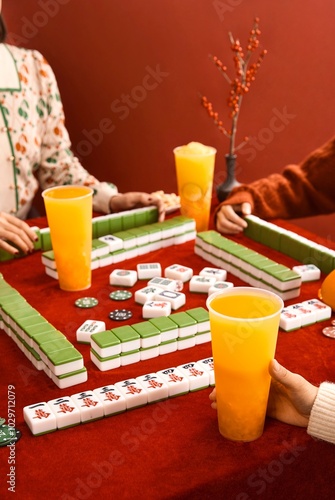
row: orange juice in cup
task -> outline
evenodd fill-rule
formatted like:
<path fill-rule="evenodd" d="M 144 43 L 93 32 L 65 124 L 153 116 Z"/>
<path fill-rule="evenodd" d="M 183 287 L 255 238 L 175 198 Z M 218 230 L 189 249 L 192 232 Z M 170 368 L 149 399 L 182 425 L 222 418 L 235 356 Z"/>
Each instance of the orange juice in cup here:
<path fill-rule="evenodd" d="M 89 288 L 91 284 L 91 262 L 92 240 L 92 199 L 93 189 L 83 186 L 60 186 L 45 190 L 42 194 L 45 206 L 58 275 L 60 289 L 68 291 L 77 291 Z"/>
<path fill-rule="evenodd" d="M 261 289 L 249 287 L 234 287 L 211 295 L 207 300 L 207 306 L 209 310 L 214 364 L 219 430 L 222 435 L 229 439 L 239 441 L 252 441 L 261 436 L 263 432 L 271 378 L 268 371 L 270 361 L 274 358 L 281 311 L 283 307 L 283 302 L 280 297 L 273 293 Z"/>
<path fill-rule="evenodd" d="M 189 144 L 175 148 L 174 153 L 176 169 L 178 189 L 178 193 L 180 197 L 181 213 L 196 220 L 196 230 L 200 232 L 208 229 L 212 194 L 213 179 L 215 162 L 216 149 L 197 142 L 191 142 Z"/>

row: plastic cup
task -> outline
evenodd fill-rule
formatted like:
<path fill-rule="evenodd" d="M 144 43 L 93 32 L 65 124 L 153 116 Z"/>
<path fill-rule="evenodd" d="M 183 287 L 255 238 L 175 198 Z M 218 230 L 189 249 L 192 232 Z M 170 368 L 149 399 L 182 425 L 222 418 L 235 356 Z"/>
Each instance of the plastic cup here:
<path fill-rule="evenodd" d="M 283 302 L 280 297 L 273 293 L 262 289 L 247 287 L 234 287 L 211 295 L 207 300 L 207 306 L 209 310 L 213 353 L 219 430 L 222 436 L 228 439 L 238 441 L 252 441 L 261 436 L 263 432 L 271 379 L 269 372 L 269 363 L 274 357 L 278 333 L 280 316 L 283 306 Z"/>
<path fill-rule="evenodd" d="M 181 214 L 191 218 L 195 219 L 197 233 L 208 229 L 210 214 L 213 181 L 215 162 L 216 149 L 196 142 L 192 142 L 187 145 L 178 147 L 173 150 L 174 153 L 177 179 L 178 191 L 180 198 Z"/>
<path fill-rule="evenodd" d="M 52 246 L 54 253 L 60 288 L 67 291 L 74 291 L 85 290 L 91 286 L 91 262 L 92 240 L 92 201 L 93 189 L 83 186 L 60 186 L 47 189 L 42 192 L 50 231 Z"/>

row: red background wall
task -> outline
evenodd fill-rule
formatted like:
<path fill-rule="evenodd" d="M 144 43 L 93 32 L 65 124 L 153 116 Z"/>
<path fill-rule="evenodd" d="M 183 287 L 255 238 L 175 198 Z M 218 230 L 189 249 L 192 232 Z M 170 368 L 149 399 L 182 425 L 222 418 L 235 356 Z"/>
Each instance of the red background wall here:
<path fill-rule="evenodd" d="M 3 10 L 12 43 L 40 50 L 50 62 L 58 79 L 74 150 L 85 167 L 101 179 L 115 182 L 121 191 L 162 189 L 168 192 L 177 191 L 172 149 L 193 139 L 218 148 L 215 185 L 224 179 L 224 156 L 228 149 L 228 143 L 207 116 L 199 101 L 199 91 L 207 95 L 225 120 L 227 116 L 226 100 L 228 93 L 227 84 L 207 57 L 211 53 L 230 65 L 232 58 L 228 41 L 229 30 L 245 45 L 255 14 L 261 19 L 261 43 L 268 53 L 249 95 L 244 100 L 240 117 L 238 142 L 247 134 L 253 141 L 240 151 L 238 159 L 238 180 L 248 182 L 278 170 L 288 163 L 299 162 L 312 150 L 328 140 L 334 133 L 334 74 L 335 70 L 334 31 L 335 3 L 331 0 L 282 0 L 278 2 L 263 0 L 119 0 L 3 0 Z M 335 239 L 334 216 L 299 220 L 300 224 L 331 239 Z"/>

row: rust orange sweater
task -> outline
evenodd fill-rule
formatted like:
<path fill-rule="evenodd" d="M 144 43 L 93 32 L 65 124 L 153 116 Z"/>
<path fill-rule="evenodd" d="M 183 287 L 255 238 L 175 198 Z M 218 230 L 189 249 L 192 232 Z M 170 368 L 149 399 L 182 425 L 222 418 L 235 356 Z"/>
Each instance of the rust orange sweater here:
<path fill-rule="evenodd" d="M 312 153 L 299 165 L 289 165 L 285 167 L 282 173 L 274 174 L 247 185 L 243 185 L 234 189 L 226 200 L 217 207 L 216 213 L 222 205 L 233 205 L 245 202 L 251 203 L 253 214 L 264 219 L 279 218 L 285 219 L 324 214 L 335 212 L 335 137 L 327 143 Z"/>

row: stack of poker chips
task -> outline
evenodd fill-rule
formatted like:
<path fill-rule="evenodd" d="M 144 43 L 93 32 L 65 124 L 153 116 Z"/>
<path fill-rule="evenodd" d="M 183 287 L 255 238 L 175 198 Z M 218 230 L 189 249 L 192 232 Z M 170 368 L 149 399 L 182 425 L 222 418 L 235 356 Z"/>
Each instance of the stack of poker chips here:
<path fill-rule="evenodd" d="M 150 252 L 171 246 L 181 244 L 195 239 L 195 220 L 182 216 L 178 216 L 160 223 L 155 223 L 143 225 L 139 227 L 125 229 L 115 232 L 101 234 L 107 230 L 111 230 L 110 226 L 106 225 L 101 228 L 100 233 L 95 230 L 95 234 L 100 236 L 95 237 L 92 242 L 91 269 L 93 270 L 102 267 L 118 264 L 126 260 L 146 254 Z M 49 249 L 42 254 L 42 262 L 45 267 L 46 273 L 53 278 L 58 279 L 56 264 L 53 251 Z"/>
<path fill-rule="evenodd" d="M 66 338 L 61 332 L 54 327 L 33 308 L 20 293 L 10 286 L 1 275 L 0 280 L 0 328 L 7 333 L 36 368 L 45 372 L 60 389 L 87 381 L 87 371 L 83 363 L 83 358 L 81 354 Z"/>
<path fill-rule="evenodd" d="M 93 362 L 101 371 L 105 371 L 152 358 L 165 354 L 193 347 L 211 340 L 209 318 L 209 312 L 204 307 L 197 307 L 184 312 L 171 313 L 171 315 L 158 317 L 131 325 L 127 325 L 92 334 L 90 338 L 91 344 L 90 355 Z"/>
<path fill-rule="evenodd" d="M 242 245 L 224 237 L 216 231 L 207 231 L 197 234 L 195 242 L 195 253 L 218 267 L 224 269 L 252 286 L 269 290 L 277 294 L 285 301 L 299 296 L 300 294 L 302 280 L 300 275 L 289 268 L 274 261 Z"/>
<path fill-rule="evenodd" d="M 138 408 L 146 405 L 207 388 L 215 385 L 213 359 L 212 357 L 161 370 L 154 373 L 150 373 L 134 378 L 124 380 L 92 390 L 37 403 L 24 407 L 23 411 L 24 419 L 33 435 L 37 436 L 84 423 L 94 421 L 105 417 L 119 414 L 128 410 Z"/>

